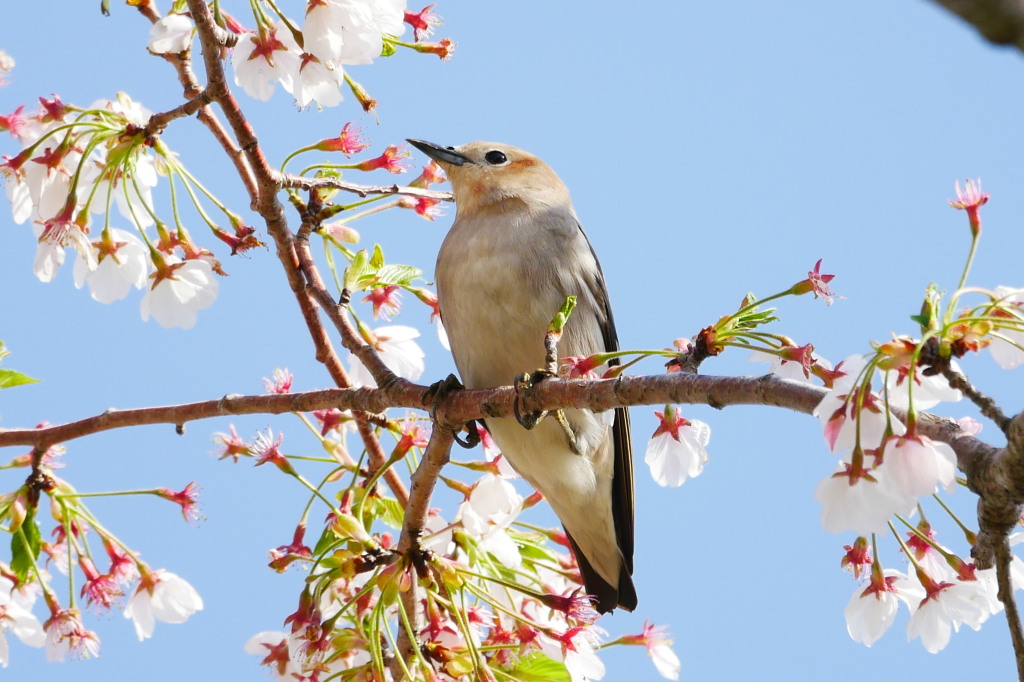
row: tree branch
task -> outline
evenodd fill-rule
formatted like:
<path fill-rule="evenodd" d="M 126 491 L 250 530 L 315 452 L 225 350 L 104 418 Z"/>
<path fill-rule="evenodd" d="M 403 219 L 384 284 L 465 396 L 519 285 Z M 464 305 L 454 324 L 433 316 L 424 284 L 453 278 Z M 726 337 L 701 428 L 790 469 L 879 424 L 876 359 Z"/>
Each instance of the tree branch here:
<path fill-rule="evenodd" d="M 942 363 L 941 368 L 941 373 L 947 380 L 952 388 L 959 390 L 973 403 L 977 406 L 983 415 L 991 420 L 1005 433 L 1009 426 L 1010 421 L 991 397 L 985 395 L 970 383 L 966 376 L 955 370 L 947 363 Z"/>
<path fill-rule="evenodd" d="M 337 189 L 354 193 L 362 197 L 372 194 L 397 195 L 404 195 L 450 201 L 454 200 L 451 192 L 433 190 L 397 185 L 364 185 L 346 182 L 336 178 L 311 178 L 290 174 L 276 173 L 278 181 L 282 187 L 307 190 L 322 189 Z"/>
<path fill-rule="evenodd" d="M 406 508 L 402 531 L 397 550 L 408 558 L 419 573 L 423 560 L 420 542 L 434 488 L 443 467 L 449 460 L 451 446 L 454 440 L 453 430 L 439 426 L 433 430 L 419 466 L 412 476 L 409 503 Z M 422 615 L 418 605 L 417 581 L 413 579 L 409 590 L 402 594 L 402 603 L 410 622 L 413 633 L 419 633 L 422 629 Z M 406 628 L 400 628 L 397 654 L 410 664 L 417 642 L 410 640 Z"/>

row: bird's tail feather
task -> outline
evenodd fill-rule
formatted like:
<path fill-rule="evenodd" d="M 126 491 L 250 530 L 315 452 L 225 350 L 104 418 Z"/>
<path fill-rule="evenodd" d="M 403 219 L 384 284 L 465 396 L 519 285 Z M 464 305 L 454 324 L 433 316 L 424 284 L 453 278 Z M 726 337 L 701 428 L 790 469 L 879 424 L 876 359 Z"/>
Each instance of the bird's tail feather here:
<path fill-rule="evenodd" d="M 623 559 L 620 566 L 618 586 L 612 586 L 593 568 L 573 537 L 567 531 L 567 535 L 580 570 L 586 592 L 595 599 L 595 609 L 602 614 L 612 611 L 617 607 L 631 612 L 637 607 L 638 599 L 629 571 Z"/>

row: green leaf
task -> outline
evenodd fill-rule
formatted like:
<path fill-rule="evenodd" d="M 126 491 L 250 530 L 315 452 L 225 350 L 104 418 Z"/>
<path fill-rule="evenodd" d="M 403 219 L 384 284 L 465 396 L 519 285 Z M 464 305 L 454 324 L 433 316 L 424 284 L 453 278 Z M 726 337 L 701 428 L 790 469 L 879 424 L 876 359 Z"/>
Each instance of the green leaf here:
<path fill-rule="evenodd" d="M 379 519 L 392 528 L 399 529 L 403 528 L 404 516 L 404 510 L 402 506 L 397 500 L 390 498 L 380 498 L 375 502 L 379 507 Z"/>
<path fill-rule="evenodd" d="M 375 281 L 375 285 L 380 286 L 390 285 L 407 286 L 422 275 L 422 270 L 408 265 L 382 265 L 376 273 Z"/>
<path fill-rule="evenodd" d="M 331 526 L 327 526 L 322 532 L 321 535 L 312 551 L 313 556 L 317 557 L 323 554 L 336 545 L 340 544 L 337 538 L 331 530 Z"/>
<path fill-rule="evenodd" d="M 370 264 L 374 270 L 378 270 L 384 266 L 385 262 L 382 250 L 379 244 L 375 244 L 373 256 L 370 260 Z"/>
<path fill-rule="evenodd" d="M 360 282 L 365 276 L 369 267 L 369 253 L 364 249 L 360 249 L 355 255 L 350 265 L 346 268 L 343 283 L 344 287 L 350 291 L 357 291 L 361 290 Z"/>
<path fill-rule="evenodd" d="M 11 547 L 12 557 L 10 567 L 17 577 L 19 584 L 26 582 L 32 569 L 35 564 L 40 552 L 41 542 L 41 535 L 40 530 L 35 520 L 35 508 L 28 508 L 24 521 L 17 532 L 12 534 Z"/>
<path fill-rule="evenodd" d="M 5 369 L 0 369 L 0 389 L 10 388 L 15 386 L 36 383 L 38 380 L 16 371 Z"/>
<path fill-rule="evenodd" d="M 563 663 L 556 661 L 541 653 L 537 652 L 531 656 L 521 659 L 515 669 L 509 671 L 515 678 L 524 682 L 572 682 L 568 671 Z"/>

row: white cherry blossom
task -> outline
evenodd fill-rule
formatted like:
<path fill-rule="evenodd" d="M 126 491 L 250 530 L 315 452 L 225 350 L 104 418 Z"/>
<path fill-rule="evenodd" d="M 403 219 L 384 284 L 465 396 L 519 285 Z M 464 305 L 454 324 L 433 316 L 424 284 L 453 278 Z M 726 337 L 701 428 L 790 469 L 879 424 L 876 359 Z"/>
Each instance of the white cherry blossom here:
<path fill-rule="evenodd" d="M 200 596 L 188 582 L 175 574 L 160 569 L 143 575 L 136 591 L 124 609 L 124 617 L 132 620 L 138 637 L 140 641 L 151 637 L 157 620 L 168 623 L 182 623 L 195 613 L 203 609 L 203 602 Z"/>
<path fill-rule="evenodd" d="M 217 295 L 219 286 L 209 262 L 203 260 L 192 259 L 182 262 L 179 258 L 164 255 L 163 258 L 170 272 L 161 277 L 159 269 L 148 276 L 150 284 L 141 303 L 141 314 L 144 321 L 152 315 L 160 325 L 166 328 L 177 327 L 188 329 L 195 325 L 199 311 L 212 305 Z"/>
<path fill-rule="evenodd" d="M 708 460 L 708 455 L 705 447 L 710 439 L 710 427 L 705 423 L 698 420 L 688 420 L 681 417 L 677 408 L 668 405 L 665 413 L 654 412 L 661 422 L 648 443 L 644 460 L 649 466 L 654 480 L 662 487 L 677 487 L 682 485 L 688 477 L 695 477 L 701 473 Z"/>
<path fill-rule="evenodd" d="M 377 328 L 371 331 L 377 340 L 377 351 L 385 365 L 399 376 L 414 381 L 420 378 L 425 369 L 423 351 L 413 339 L 418 338 L 421 332 L 408 326 L 392 325 Z M 376 383 L 366 368 L 355 356 L 350 354 L 349 359 L 349 372 L 354 386 L 376 387 Z"/>
<path fill-rule="evenodd" d="M 1017 306 L 1015 318 L 1006 318 L 1006 322 L 1012 324 L 1016 328 L 996 328 L 993 333 L 998 334 L 989 346 L 990 353 L 999 366 L 1005 369 L 1013 369 L 1024 363 L 1024 308 Z M 1024 305 L 1024 289 L 1013 288 L 1000 285 L 995 288 L 995 295 L 1005 303 Z"/>
<path fill-rule="evenodd" d="M 184 51 L 190 47 L 195 28 L 190 18 L 181 14 L 168 14 L 153 25 L 150 30 L 150 40 L 147 48 L 152 52 L 159 54 L 171 53 L 176 54 Z"/>
<path fill-rule="evenodd" d="M 145 284 L 149 267 L 148 251 L 139 239 L 132 234 L 116 228 L 110 228 L 111 243 L 109 252 L 103 253 L 102 240 L 93 244 L 94 258 L 99 262 L 93 271 L 89 269 L 87 260 L 79 255 L 75 263 L 73 273 L 76 288 L 81 288 L 84 284 L 88 283 L 92 299 L 102 303 L 111 303 L 126 297 L 132 287 L 141 289 Z"/>

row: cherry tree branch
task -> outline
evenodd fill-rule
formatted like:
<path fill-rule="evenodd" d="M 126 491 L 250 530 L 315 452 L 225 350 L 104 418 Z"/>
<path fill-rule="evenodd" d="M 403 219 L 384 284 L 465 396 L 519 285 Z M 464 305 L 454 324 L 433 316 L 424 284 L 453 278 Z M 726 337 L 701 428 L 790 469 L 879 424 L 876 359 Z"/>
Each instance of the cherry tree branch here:
<path fill-rule="evenodd" d="M 232 162 L 253 204 L 256 202 L 257 192 L 253 173 L 241 151 L 225 130 L 223 124 L 208 104 L 214 100 L 213 92 L 200 86 L 192 66 L 191 49 L 178 54 L 165 54 L 159 55 L 174 66 L 184 91 L 183 95 L 187 101 L 175 109 L 153 115 L 147 125 L 147 134 L 159 135 L 171 120 L 196 113 L 198 119 L 212 134 Z M 161 18 L 152 3 L 147 2 L 136 5 L 141 14 L 152 23 L 156 23 Z M 237 39 L 218 27 L 214 26 L 219 32 L 214 34 L 223 37 L 223 44 L 232 44 Z M 201 102 L 198 107 L 194 102 Z"/>
<path fill-rule="evenodd" d="M 444 465 L 448 462 L 454 438 L 452 429 L 439 427 L 433 430 L 421 461 L 411 479 L 410 499 L 405 511 L 402 531 L 397 550 L 409 558 L 418 574 L 424 565 L 420 542 L 434 488 Z M 411 625 L 412 633 L 418 633 L 422 628 L 422 615 L 418 607 L 417 580 L 413 579 L 409 590 L 402 594 L 402 603 Z M 418 643 L 410 639 L 407 628 L 400 628 L 397 655 L 410 662 Z"/>
<path fill-rule="evenodd" d="M 999 46 L 1012 46 L 1024 52 L 1024 0 L 934 0 L 938 4 L 973 26 L 988 41 Z"/>
<path fill-rule="evenodd" d="M 324 289 L 311 258 L 302 269 L 294 235 L 289 228 L 277 193 L 282 187 L 277 173 L 267 162 L 256 136 L 227 85 L 220 48 L 225 42 L 223 31 L 217 27 L 206 3 L 201 0 L 189 0 L 189 6 L 203 50 L 203 58 L 208 81 L 206 89 L 220 106 L 251 169 L 254 180 L 251 194 L 253 207 L 265 221 L 269 234 L 275 243 L 278 256 L 314 341 L 318 358 L 324 361 L 335 383 L 343 388 L 351 385 L 322 327 L 316 308 L 317 302 L 337 326 L 340 317 L 332 305 L 324 305 Z M 355 416 L 360 435 L 368 452 L 371 468 L 374 472 L 385 464 L 386 457 L 365 411 L 355 411 Z M 404 485 L 395 472 L 388 470 L 385 474 L 385 480 L 400 503 L 405 504 L 407 497 Z M 341 329 L 343 338 L 346 330 Z"/>
<path fill-rule="evenodd" d="M 1024 632 L 1014 594 L 1014 588 L 1011 575 L 1011 564 L 1014 557 L 1007 538 L 1002 538 L 1000 542 L 995 545 L 996 563 L 998 587 L 998 596 L 1005 608 L 1005 613 L 1015 654 L 1019 679 L 1024 681 Z"/>
<path fill-rule="evenodd" d="M 970 383 L 966 376 L 952 368 L 949 364 L 944 363 L 941 367 L 942 374 L 952 388 L 959 390 L 973 403 L 977 406 L 983 415 L 991 420 L 1004 432 L 1008 429 L 1010 421 L 991 397 L 985 395 Z"/>
<path fill-rule="evenodd" d="M 372 194 L 395 195 L 404 195 L 449 201 L 453 201 L 452 192 L 425 189 L 394 184 L 390 185 L 365 185 L 347 182 L 337 178 L 311 178 L 290 174 L 277 173 L 277 177 L 281 186 L 287 188 L 310 190 L 323 189 L 337 189 L 354 193 L 362 197 Z"/>

